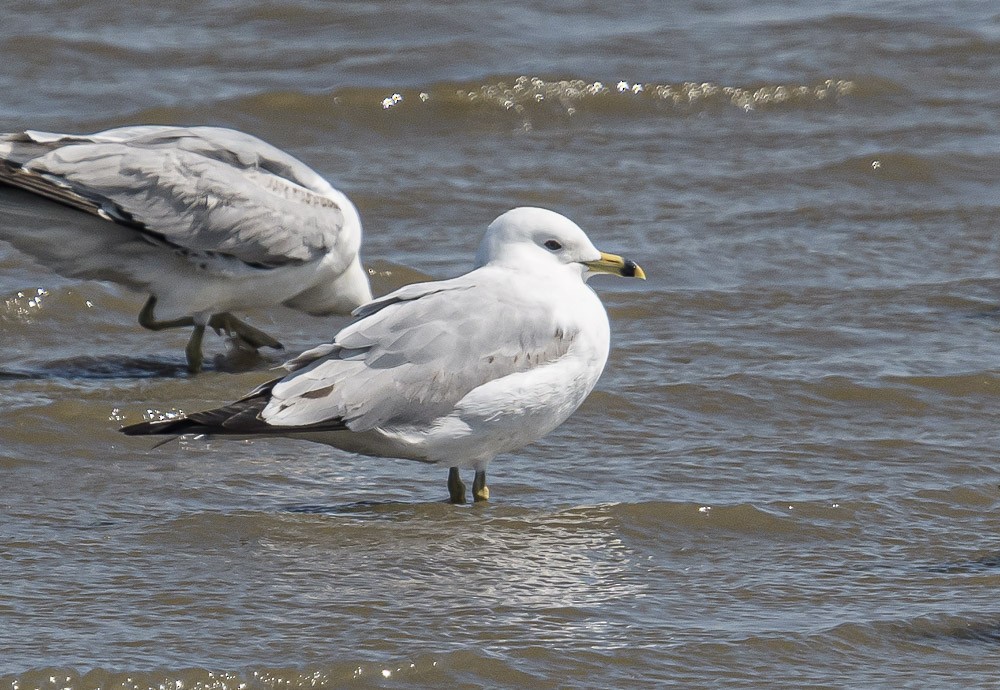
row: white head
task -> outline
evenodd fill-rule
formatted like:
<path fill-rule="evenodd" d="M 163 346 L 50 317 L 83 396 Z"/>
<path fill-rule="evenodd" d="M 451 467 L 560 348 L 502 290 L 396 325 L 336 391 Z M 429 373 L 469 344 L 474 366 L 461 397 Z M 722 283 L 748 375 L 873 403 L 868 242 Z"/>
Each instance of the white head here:
<path fill-rule="evenodd" d="M 506 212 L 491 223 L 477 251 L 476 266 L 493 265 L 522 269 L 527 265 L 541 269 L 577 271 L 584 280 L 598 273 L 611 273 L 623 276 L 645 278 L 643 271 L 633 262 L 625 260 L 618 256 L 601 252 L 594 246 L 581 228 L 569 219 L 553 211 L 532 207 L 519 207 Z"/>

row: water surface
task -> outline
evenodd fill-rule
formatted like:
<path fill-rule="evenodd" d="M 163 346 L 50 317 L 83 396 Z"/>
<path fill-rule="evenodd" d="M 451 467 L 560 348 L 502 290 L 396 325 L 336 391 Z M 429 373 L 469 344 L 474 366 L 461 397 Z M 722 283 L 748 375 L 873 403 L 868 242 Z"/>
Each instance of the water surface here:
<path fill-rule="evenodd" d="M 1000 145 L 1000 13 L 988 2 L 771 2 L 745 8 L 717 2 L 531 3 L 324 2 L 301 0 L 144 4 L 14 0 L 0 23 L 0 127 L 82 131 L 133 123 L 215 124 L 248 130 L 306 160 L 357 201 L 366 227 L 364 254 L 379 293 L 418 279 L 467 271 L 484 226 L 509 206 L 542 204 L 571 216 L 603 248 L 638 260 L 649 281 L 593 280 L 611 312 L 614 348 L 605 375 L 581 410 L 546 440 L 492 464 L 490 506 L 448 507 L 442 470 L 354 456 L 305 442 L 184 440 L 159 447 L 116 431 L 147 416 L 211 406 L 250 390 L 281 360 L 240 361 L 217 339 L 207 340 L 209 371 L 192 379 L 184 373 L 184 332 L 149 333 L 134 323 L 144 298 L 112 285 L 65 280 L 0 243 L 0 688 L 241 688 L 374 686 L 559 687 L 993 686 L 1000 638 L 1000 430 L 1000 253 L 997 150 Z M 343 322 L 280 311 L 250 315 L 254 325 L 281 334 L 290 355 L 330 337 Z"/>

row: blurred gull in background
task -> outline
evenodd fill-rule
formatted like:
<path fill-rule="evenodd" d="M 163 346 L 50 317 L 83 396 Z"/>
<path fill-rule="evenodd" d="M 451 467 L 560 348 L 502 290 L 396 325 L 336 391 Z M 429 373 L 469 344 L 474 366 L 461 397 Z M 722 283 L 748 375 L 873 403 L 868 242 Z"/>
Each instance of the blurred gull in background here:
<path fill-rule="evenodd" d="M 86 136 L 28 131 L 0 136 L 0 194 L 4 210 L 38 222 L 2 223 L 0 237 L 65 277 L 111 281 L 150 295 L 139 315 L 139 324 L 153 330 L 193 326 L 186 352 L 188 369 L 195 373 L 203 367 L 202 340 L 206 326 L 228 335 L 243 348 L 282 347 L 276 339 L 236 318 L 231 312 L 285 305 L 316 315 L 345 314 L 372 298 L 366 274 L 360 264 L 361 220 L 350 200 L 302 162 L 251 135 L 229 129 L 208 127 L 131 126 Z"/>

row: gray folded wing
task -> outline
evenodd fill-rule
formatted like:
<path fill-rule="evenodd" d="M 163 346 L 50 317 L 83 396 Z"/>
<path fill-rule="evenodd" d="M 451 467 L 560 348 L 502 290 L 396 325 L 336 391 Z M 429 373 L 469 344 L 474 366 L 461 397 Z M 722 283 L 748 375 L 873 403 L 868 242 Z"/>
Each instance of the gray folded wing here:
<path fill-rule="evenodd" d="M 362 318 L 341 331 L 334 342 L 307 352 L 288 365 L 299 370 L 275 385 L 261 417 L 272 427 L 299 427 L 336 421 L 355 431 L 389 426 L 424 425 L 452 411 L 465 394 L 486 383 L 517 372 L 524 372 L 555 361 L 569 350 L 576 329 L 561 322 L 560 315 L 539 296 L 529 294 L 512 276 L 498 286 L 494 275 L 489 286 L 479 270 L 449 281 L 411 285 L 361 308 Z"/>
<path fill-rule="evenodd" d="M 253 265 L 275 266 L 313 261 L 345 241 L 344 233 L 360 233 L 356 212 L 346 197 L 297 159 L 250 135 L 228 129 L 205 127 L 140 126 L 120 128 L 92 135 L 64 135 L 30 131 L 0 136 L 0 180 L 136 229 L 151 240 L 188 250 L 228 254 Z"/>

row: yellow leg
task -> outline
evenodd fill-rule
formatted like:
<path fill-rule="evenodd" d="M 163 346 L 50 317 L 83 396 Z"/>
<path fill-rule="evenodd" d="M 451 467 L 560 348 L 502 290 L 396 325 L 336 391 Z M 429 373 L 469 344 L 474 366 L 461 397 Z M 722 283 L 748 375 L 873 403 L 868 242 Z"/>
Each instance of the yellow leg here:
<path fill-rule="evenodd" d="M 489 500 L 490 491 L 486 484 L 486 474 L 485 470 L 478 470 L 475 474 L 472 490 L 473 496 L 475 502 L 484 502 Z"/>
<path fill-rule="evenodd" d="M 462 504 L 466 503 L 466 486 L 461 480 L 458 467 L 450 467 L 447 486 L 449 491 L 449 502 L 453 504 Z"/>

